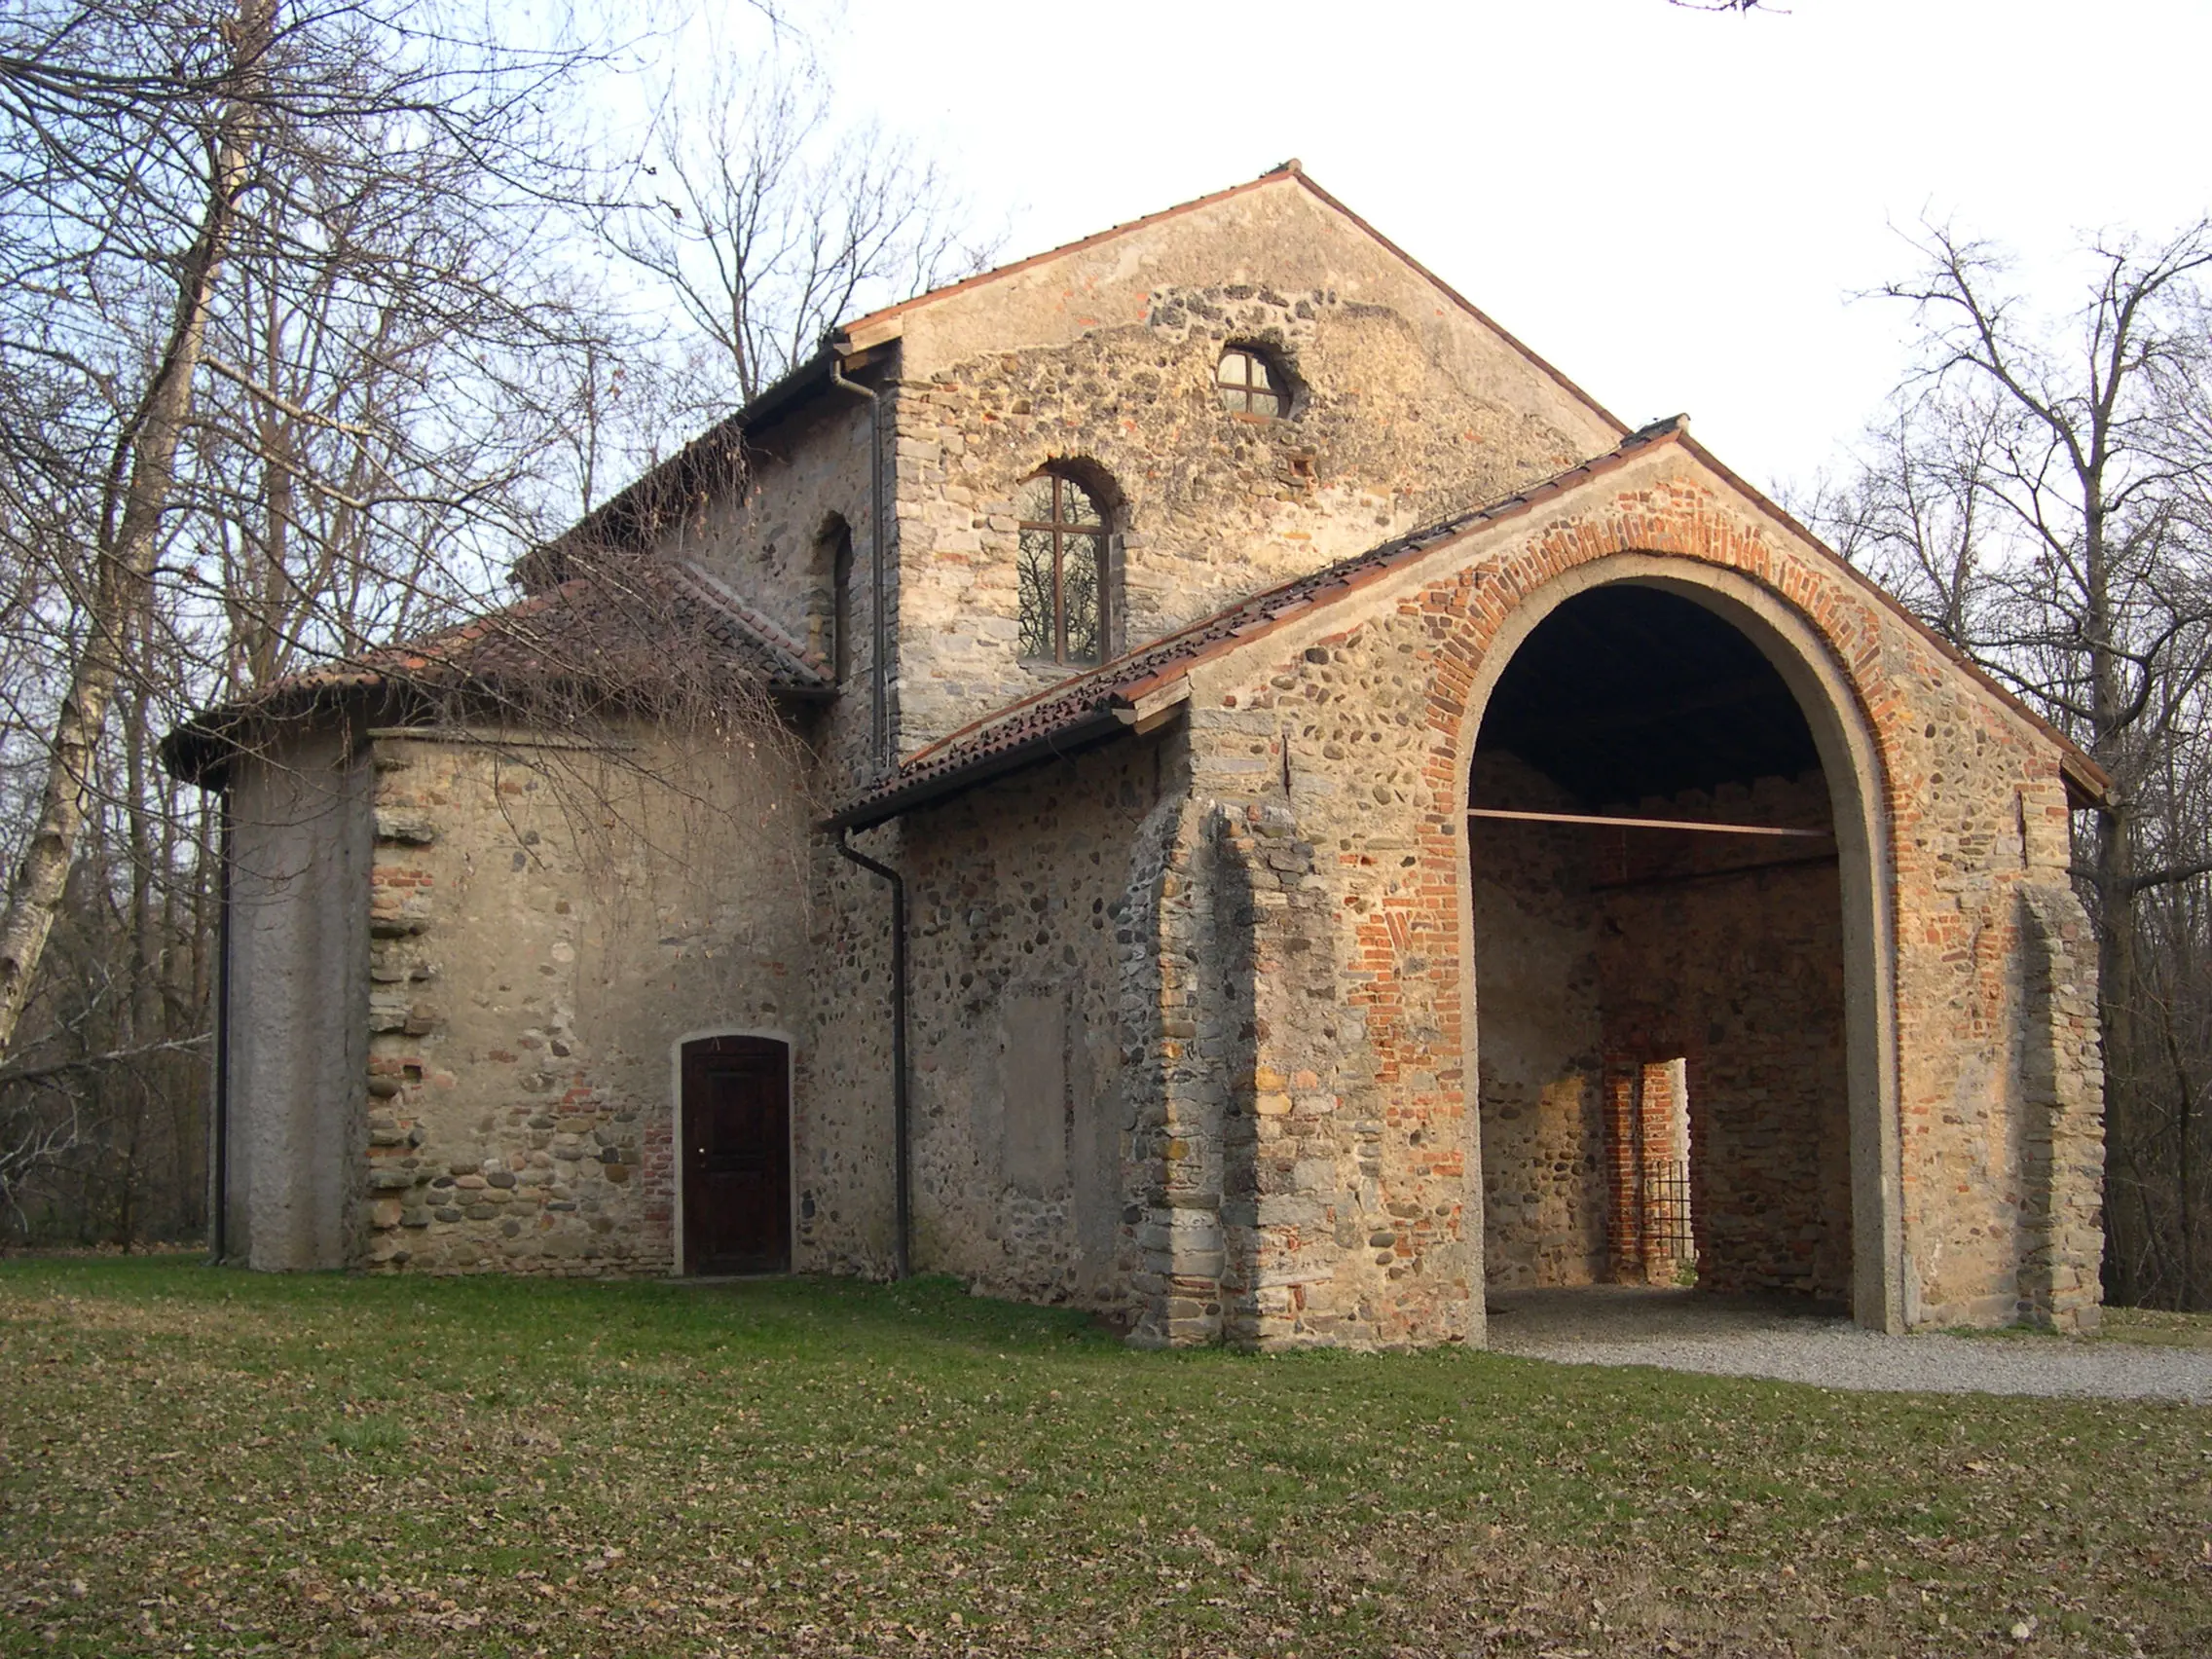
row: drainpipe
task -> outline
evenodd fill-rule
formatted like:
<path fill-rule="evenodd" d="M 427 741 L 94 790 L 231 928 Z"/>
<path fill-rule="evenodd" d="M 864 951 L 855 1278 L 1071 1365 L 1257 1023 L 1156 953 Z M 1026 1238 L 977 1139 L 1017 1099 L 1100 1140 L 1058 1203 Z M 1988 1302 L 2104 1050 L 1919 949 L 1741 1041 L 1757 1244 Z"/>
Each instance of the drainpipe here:
<path fill-rule="evenodd" d="M 872 649 L 870 684 L 871 764 L 879 776 L 889 770 L 887 681 L 889 651 L 881 394 L 846 377 L 842 360 L 831 348 L 830 386 L 868 400 L 871 463 L 869 519 Z"/>
<path fill-rule="evenodd" d="M 217 794 L 218 905 L 217 961 L 214 987 L 214 1048 L 212 1075 L 209 1233 L 209 1265 L 222 1266 L 228 1254 L 229 1114 L 231 996 L 233 824 L 227 788 Z"/>
<path fill-rule="evenodd" d="M 906 908 L 903 879 L 897 871 L 851 847 L 847 831 L 840 829 L 835 846 L 841 857 L 890 883 L 892 900 L 893 1084 L 895 1192 L 894 1277 L 902 1280 L 910 1276 L 910 1198 L 909 1094 L 906 1056 L 907 1043 Z"/>

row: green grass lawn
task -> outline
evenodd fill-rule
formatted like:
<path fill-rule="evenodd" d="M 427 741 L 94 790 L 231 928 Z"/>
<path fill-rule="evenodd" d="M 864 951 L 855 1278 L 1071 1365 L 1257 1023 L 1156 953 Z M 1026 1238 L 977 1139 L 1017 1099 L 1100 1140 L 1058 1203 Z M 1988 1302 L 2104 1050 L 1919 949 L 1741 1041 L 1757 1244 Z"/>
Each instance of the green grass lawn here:
<path fill-rule="evenodd" d="M 714 1286 L 249 1276 L 172 1260 L 0 1262 L 0 1653 L 458 1655 L 755 1653 L 1212 1655 L 2208 1653 L 2212 1641 L 2212 1411 L 2162 1405 L 1871 1395 L 1454 1352 L 1391 1357 L 1132 1353 L 1075 1315 L 970 1299 L 955 1285 L 785 1281 Z"/>

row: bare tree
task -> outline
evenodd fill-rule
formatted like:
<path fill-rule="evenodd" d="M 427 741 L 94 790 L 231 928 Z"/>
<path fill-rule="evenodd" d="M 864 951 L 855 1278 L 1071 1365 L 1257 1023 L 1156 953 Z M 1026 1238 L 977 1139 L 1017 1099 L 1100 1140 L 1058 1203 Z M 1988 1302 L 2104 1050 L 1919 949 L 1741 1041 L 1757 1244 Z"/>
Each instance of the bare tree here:
<path fill-rule="evenodd" d="M 955 275 L 974 259 L 951 233 L 953 199 L 932 168 L 868 126 L 843 128 L 817 74 L 788 68 L 743 81 L 725 62 L 691 113 L 717 112 L 712 139 L 666 136 L 691 170 L 649 214 L 621 208 L 648 258 L 646 303 L 682 313 L 695 347 L 672 364 L 658 333 L 622 318 L 578 256 L 608 212 L 571 89 L 609 60 L 559 38 L 541 51 L 507 47 L 438 0 L 18 0 L 0 11 L 0 846 L 13 870 L 0 939 L 0 1205 L 62 1237 L 186 1232 L 194 1226 L 217 860 L 196 794 L 154 761 L 160 737 L 197 707 L 251 699 L 301 671 L 499 608 L 508 566 L 678 430 L 769 380 L 842 313 Z M 762 693 L 731 701 L 729 663 L 703 644 L 700 673 L 608 685 L 603 651 L 546 637 L 528 608 L 499 626 L 535 677 L 447 675 L 407 689 L 425 718 L 650 721 L 682 746 L 778 744 L 788 734 Z M 664 641 L 678 632 L 654 590 L 584 547 L 568 563 L 604 586 L 584 608 L 603 618 L 645 609 Z"/>
<path fill-rule="evenodd" d="M 2201 970 L 2173 947 L 2194 932 L 2212 858 L 2212 811 L 2203 748 L 2212 683 L 2212 341 L 2201 278 L 2212 263 L 2212 225 L 2200 221 L 2166 240 L 2102 240 L 2086 250 L 2093 276 L 2082 305 L 2059 326 L 2036 320 L 1996 251 L 1937 228 L 1920 245 L 1926 269 L 1885 292 L 1914 306 L 1923 356 L 1849 489 L 1823 510 L 1830 534 L 1943 633 L 2081 741 L 2114 780 L 2085 835 L 2077 871 L 2098 924 L 2111 1167 L 2109 1287 L 2118 1298 L 2202 1295 L 2194 1265 L 2194 1127 L 2171 1133 L 2177 1111 L 2186 1124 L 2198 1089 L 2180 1034 L 2212 1006 Z M 2165 916 L 2155 949 L 2142 931 L 2154 905 Z M 2174 1202 L 2156 1196 L 2180 1181 Z"/>
<path fill-rule="evenodd" d="M 224 72 L 203 138 L 205 152 L 191 235 L 171 265 L 174 295 L 170 320 L 137 394 L 127 406 L 88 527 L 94 538 L 84 639 L 61 700 L 41 804 L 0 919 L 0 1056 L 7 1051 L 55 919 L 88 811 L 92 759 L 122 670 L 123 635 L 139 607 L 161 546 L 162 524 L 215 289 L 238 222 L 262 127 L 260 101 L 274 31 L 274 0 L 246 0 L 219 32 Z M 73 213 L 75 230 L 88 233 L 86 187 L 120 182 L 113 174 L 129 164 L 114 142 L 116 121 L 95 101 L 84 126 L 86 138 L 107 141 L 95 152 L 69 148 L 70 138 L 26 121 L 37 205 Z M 35 260 L 17 276 L 70 277 L 69 263 Z M 37 356 L 56 355 L 58 344 L 48 334 L 25 342 Z M 50 31 L 44 44 L 51 49 L 66 37 Z M 70 25 L 104 21 L 79 13 Z M 122 124 L 139 124 L 127 109 Z"/>
<path fill-rule="evenodd" d="M 452 528 L 498 517 L 517 500 L 481 462 L 527 374 L 525 346 L 569 344 L 568 315 L 524 277 L 524 209 L 559 200 L 577 181 L 559 166 L 543 108 L 582 54 L 507 52 L 402 0 L 26 0 L 0 24 L 0 530 L 57 669 L 38 797 L 0 914 L 0 1058 L 11 1045 L 90 817 L 111 711 L 134 669 L 131 648 L 183 640 L 197 624 L 193 603 L 250 608 L 261 634 L 233 668 L 247 675 L 281 671 L 289 647 L 349 643 L 308 626 L 348 584 L 340 563 L 408 590 L 422 574 L 368 566 L 362 551 L 389 544 L 394 520 L 436 501 Z M 253 502 L 259 546 L 223 545 L 247 516 L 218 511 L 223 497 Z M 366 363 L 384 417 L 340 408 Z M 392 417 L 392 387 L 413 376 L 416 404 Z M 28 709 L 38 692 L 11 683 L 10 702 Z M 439 343 L 436 371 L 409 340 Z"/>
<path fill-rule="evenodd" d="M 828 329 L 871 302 L 896 300 L 979 269 L 991 248 L 962 239 L 966 210 L 940 170 L 905 139 L 889 134 L 872 119 L 847 123 L 818 68 L 784 52 L 750 69 L 719 61 L 698 96 L 670 103 L 651 173 L 655 196 L 614 227 L 616 245 L 674 298 L 701 346 L 690 401 L 697 412 L 750 399 L 812 350 Z"/>

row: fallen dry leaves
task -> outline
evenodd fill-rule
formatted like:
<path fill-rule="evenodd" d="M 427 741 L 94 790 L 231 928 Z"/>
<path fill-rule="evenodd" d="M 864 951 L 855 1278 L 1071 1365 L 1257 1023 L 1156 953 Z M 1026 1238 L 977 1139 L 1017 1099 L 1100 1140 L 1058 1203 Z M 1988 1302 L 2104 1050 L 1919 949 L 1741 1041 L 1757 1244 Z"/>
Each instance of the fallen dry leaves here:
<path fill-rule="evenodd" d="M 1781 1384 L 1569 1368 L 1470 1353 L 1388 1357 L 1129 1353 L 1073 1315 L 976 1301 L 944 1281 L 891 1287 L 790 1281 L 722 1287 L 255 1278 L 173 1263 L 0 1263 L 0 1653 L 438 1655 L 1273 1655 L 2203 1654 L 2212 1643 L 2212 1411 L 2161 1405 L 1833 1394 Z"/>

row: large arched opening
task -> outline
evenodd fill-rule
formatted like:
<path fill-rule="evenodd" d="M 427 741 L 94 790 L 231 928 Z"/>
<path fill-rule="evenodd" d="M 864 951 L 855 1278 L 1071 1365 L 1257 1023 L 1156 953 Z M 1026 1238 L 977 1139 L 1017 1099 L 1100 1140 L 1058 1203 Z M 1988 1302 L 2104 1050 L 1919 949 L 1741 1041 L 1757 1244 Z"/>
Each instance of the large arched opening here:
<path fill-rule="evenodd" d="M 1478 724 L 1468 765 L 1469 918 L 1475 961 L 1480 1167 L 1487 1288 L 1493 1293 L 1620 1283 L 1788 1293 L 1887 1329 L 1899 1323 L 1897 1213 L 1887 986 L 1872 752 L 1839 671 L 1799 618 L 1741 577 L 1626 555 L 1578 571 L 1532 595 L 1493 645 L 1472 705 Z"/>

